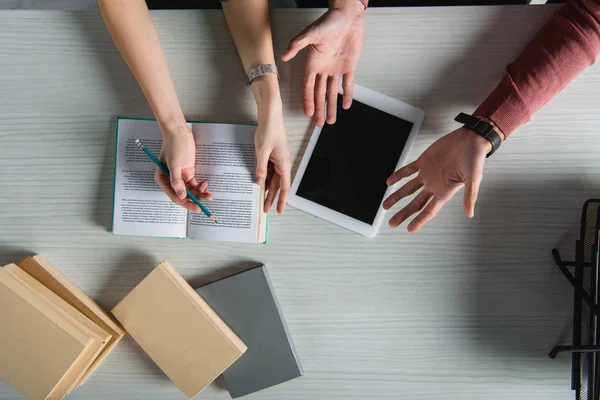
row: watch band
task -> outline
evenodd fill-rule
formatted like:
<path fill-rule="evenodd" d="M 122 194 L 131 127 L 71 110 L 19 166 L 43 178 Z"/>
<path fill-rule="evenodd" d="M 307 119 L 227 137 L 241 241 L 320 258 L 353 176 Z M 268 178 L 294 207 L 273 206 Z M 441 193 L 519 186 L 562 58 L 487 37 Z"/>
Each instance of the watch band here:
<path fill-rule="evenodd" d="M 486 155 L 486 158 L 489 158 L 500 146 L 502 142 L 500 135 L 499 135 L 491 124 L 477 117 L 463 113 L 460 113 L 455 119 L 455 121 L 464 124 L 464 127 L 472 131 L 476 134 L 484 138 L 490 142 L 492 146 L 492 150 Z"/>
<path fill-rule="evenodd" d="M 247 84 L 250 85 L 252 81 L 263 76 L 268 73 L 276 73 L 279 79 L 279 75 L 277 67 L 275 64 L 262 64 L 250 70 L 247 74 Z"/>

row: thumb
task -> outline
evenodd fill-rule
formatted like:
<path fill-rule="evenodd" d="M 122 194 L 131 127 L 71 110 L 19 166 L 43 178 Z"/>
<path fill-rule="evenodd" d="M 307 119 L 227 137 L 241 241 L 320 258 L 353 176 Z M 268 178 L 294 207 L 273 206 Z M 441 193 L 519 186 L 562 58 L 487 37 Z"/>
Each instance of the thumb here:
<path fill-rule="evenodd" d="M 313 43 L 315 39 L 315 35 L 311 25 L 306 28 L 298 35 L 289 42 L 288 48 L 281 58 L 282 61 L 286 62 L 294 58 L 298 53 L 300 51 L 307 46 Z"/>
<path fill-rule="evenodd" d="M 187 195 L 186 194 L 186 187 L 184 182 L 182 178 L 182 171 L 181 167 L 177 166 L 177 167 L 169 167 L 170 175 L 170 182 L 173 189 L 179 199 L 185 199 Z"/>
<path fill-rule="evenodd" d="M 474 214 L 475 203 L 476 203 L 480 186 L 482 179 L 482 171 L 474 171 L 474 173 L 471 177 L 466 183 L 464 198 L 464 212 L 468 218 L 473 218 Z"/>
<path fill-rule="evenodd" d="M 269 158 L 269 154 L 266 152 L 257 153 L 256 178 L 256 184 L 262 185 L 265 183 L 267 176 Z"/>

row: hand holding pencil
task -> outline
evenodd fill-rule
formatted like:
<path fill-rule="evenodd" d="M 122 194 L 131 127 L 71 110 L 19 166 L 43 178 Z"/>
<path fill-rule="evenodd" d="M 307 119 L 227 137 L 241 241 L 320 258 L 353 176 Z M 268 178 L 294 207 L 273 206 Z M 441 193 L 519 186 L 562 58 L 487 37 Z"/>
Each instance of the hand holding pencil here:
<path fill-rule="evenodd" d="M 155 174 L 155 179 L 170 199 L 175 203 L 191 211 L 198 213 L 202 212 L 213 221 L 216 222 L 215 218 L 210 212 L 198 199 L 205 200 L 212 200 L 212 195 L 206 191 L 208 182 L 204 181 L 198 183 L 195 178 L 195 144 L 192 134 L 177 138 L 173 137 L 165 137 L 163 141 L 163 146 L 161 152 L 161 159 L 165 159 L 166 163 L 162 162 L 147 148 L 143 144 L 138 138 L 135 144 L 142 149 L 146 154 L 158 167 Z M 174 157 L 169 157 L 169 155 L 174 155 Z"/>

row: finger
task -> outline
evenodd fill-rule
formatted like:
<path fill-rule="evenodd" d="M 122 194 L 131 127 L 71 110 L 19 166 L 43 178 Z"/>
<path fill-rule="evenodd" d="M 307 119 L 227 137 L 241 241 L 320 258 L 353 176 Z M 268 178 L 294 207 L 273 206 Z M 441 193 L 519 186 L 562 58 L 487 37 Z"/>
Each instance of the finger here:
<path fill-rule="evenodd" d="M 406 206 L 393 216 L 389 221 L 389 225 L 394 228 L 398 226 L 404 222 L 407 218 L 424 208 L 431 199 L 433 195 L 431 193 L 422 191 Z"/>
<path fill-rule="evenodd" d="M 285 208 L 287 201 L 290 189 L 291 183 L 291 162 L 284 162 L 282 170 L 280 175 L 281 179 L 280 191 L 278 201 L 277 210 L 279 214 L 282 214 Z"/>
<path fill-rule="evenodd" d="M 196 188 L 198 185 L 193 169 L 182 170 L 182 177 L 185 183 L 186 187 L 190 188 Z"/>
<path fill-rule="evenodd" d="M 299 34 L 290 41 L 288 45 L 288 48 L 281 58 L 282 61 L 286 62 L 294 58 L 298 53 L 300 51 L 307 46 L 312 43 L 314 34 L 313 33 L 312 25 L 309 25 Z"/>
<path fill-rule="evenodd" d="M 304 79 L 303 86 L 303 105 L 304 111 L 306 116 L 311 117 L 313 116 L 315 106 L 314 101 L 315 99 L 314 94 L 315 86 L 316 74 L 307 72 Z"/>
<path fill-rule="evenodd" d="M 211 193 L 207 191 L 208 183 L 207 181 L 203 181 L 195 188 L 190 190 L 195 197 L 200 200 L 212 200 L 213 198 L 212 194 Z"/>
<path fill-rule="evenodd" d="M 423 185 L 422 181 L 418 178 L 413 179 L 405 184 L 387 198 L 383 203 L 383 209 L 388 210 L 399 201 L 404 198 L 414 193 L 422 187 Z"/>
<path fill-rule="evenodd" d="M 353 95 L 353 90 L 354 78 L 353 73 L 344 74 L 342 88 L 343 86 L 343 97 L 342 106 L 344 109 L 348 109 L 351 107 Z"/>
<path fill-rule="evenodd" d="M 172 187 L 171 188 L 169 177 L 164 174 L 161 170 L 157 168 L 155 171 L 155 175 L 154 177 L 155 181 L 171 199 L 171 195 L 175 196 L 175 199 L 178 201 L 173 201 L 178 204 L 179 204 L 181 200 L 180 199 L 176 197 Z"/>
<path fill-rule="evenodd" d="M 419 171 L 418 170 L 417 161 L 415 161 L 409 164 L 408 164 L 396 171 L 388 178 L 386 182 L 388 186 L 391 186 L 403 179 L 408 177 Z"/>
<path fill-rule="evenodd" d="M 208 186 L 208 182 L 206 181 L 202 181 L 199 186 L 198 189 L 199 193 L 200 191 L 201 193 L 206 191 Z"/>
<path fill-rule="evenodd" d="M 323 126 L 325 121 L 325 101 L 327 85 L 327 75 L 319 74 L 316 79 L 315 92 L 314 96 L 315 102 L 315 112 L 314 116 L 315 122 L 317 126 Z"/>
<path fill-rule="evenodd" d="M 185 199 L 186 195 L 186 188 L 184 180 L 182 178 L 182 169 L 177 166 L 172 166 L 174 167 L 169 166 L 170 176 L 170 183 L 175 193 L 179 199 Z"/>
<path fill-rule="evenodd" d="M 256 177 L 256 183 L 259 185 L 264 185 L 267 178 L 269 158 L 269 152 L 265 151 L 257 152 Z"/>
<path fill-rule="evenodd" d="M 199 206 L 190 199 L 188 198 L 187 197 L 184 201 L 186 203 L 182 204 L 182 208 L 183 207 L 190 211 L 194 213 L 200 213 L 202 212 Z M 200 199 L 197 197 L 198 200 L 202 200 Z"/>
<path fill-rule="evenodd" d="M 274 164 L 271 162 L 269 162 L 268 165 L 267 174 L 267 178 L 264 185 L 266 189 L 267 190 L 270 185 L 270 183 L 274 174 Z"/>
<path fill-rule="evenodd" d="M 193 192 L 192 193 L 198 200 L 203 201 L 208 201 L 213 200 L 213 195 L 209 192 L 205 192 Z"/>
<path fill-rule="evenodd" d="M 281 177 L 276 172 L 272 178 L 270 182 L 266 199 L 264 205 L 264 211 L 265 213 L 269 211 L 279 190 Z"/>
<path fill-rule="evenodd" d="M 474 218 L 474 212 L 475 204 L 477 200 L 481 182 L 482 180 L 482 168 L 475 167 L 472 174 L 471 178 L 467 181 L 465 185 L 464 202 L 464 212 L 468 218 Z"/>
<path fill-rule="evenodd" d="M 422 227 L 430 220 L 436 216 L 445 203 L 447 201 L 443 201 L 433 198 L 435 199 L 431 200 L 419 215 L 412 220 L 407 229 L 409 233 L 414 233 L 418 231 Z"/>
<path fill-rule="evenodd" d="M 172 202 L 194 212 L 200 212 L 200 208 L 195 203 L 191 202 L 187 198 L 181 199 L 176 195 L 173 189 L 169 179 L 164 173 L 157 168 L 155 175 L 155 180 L 163 190 Z"/>
<path fill-rule="evenodd" d="M 339 77 L 335 76 L 331 76 L 333 77 L 329 77 L 327 91 L 327 123 L 331 124 L 335 123 L 336 119 L 337 107 L 337 97 L 338 93 Z"/>
<path fill-rule="evenodd" d="M 201 200 L 204 200 L 209 201 L 214 199 L 213 195 L 209 192 L 204 192 L 200 194 L 198 198 Z"/>

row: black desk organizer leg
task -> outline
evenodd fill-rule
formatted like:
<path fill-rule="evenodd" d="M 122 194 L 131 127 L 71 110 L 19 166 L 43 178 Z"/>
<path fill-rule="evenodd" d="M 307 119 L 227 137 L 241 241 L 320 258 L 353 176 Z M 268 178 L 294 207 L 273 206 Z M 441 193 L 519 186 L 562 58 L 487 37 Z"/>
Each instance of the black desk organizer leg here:
<path fill-rule="evenodd" d="M 559 352 L 572 352 L 571 389 L 575 390 L 576 400 L 599 400 L 598 392 L 600 381 L 600 350 L 600 307 L 598 303 L 599 292 L 598 287 L 599 283 L 598 276 L 597 252 L 600 200 L 591 199 L 585 203 L 582 214 L 580 240 L 576 240 L 576 262 L 563 261 L 558 250 L 553 248 L 552 253 L 556 264 L 572 286 L 574 290 L 573 335 L 572 345 L 567 346 L 554 346 L 549 355 L 551 359 L 555 358 Z M 569 271 L 568 267 L 574 267 L 574 275 Z"/>

